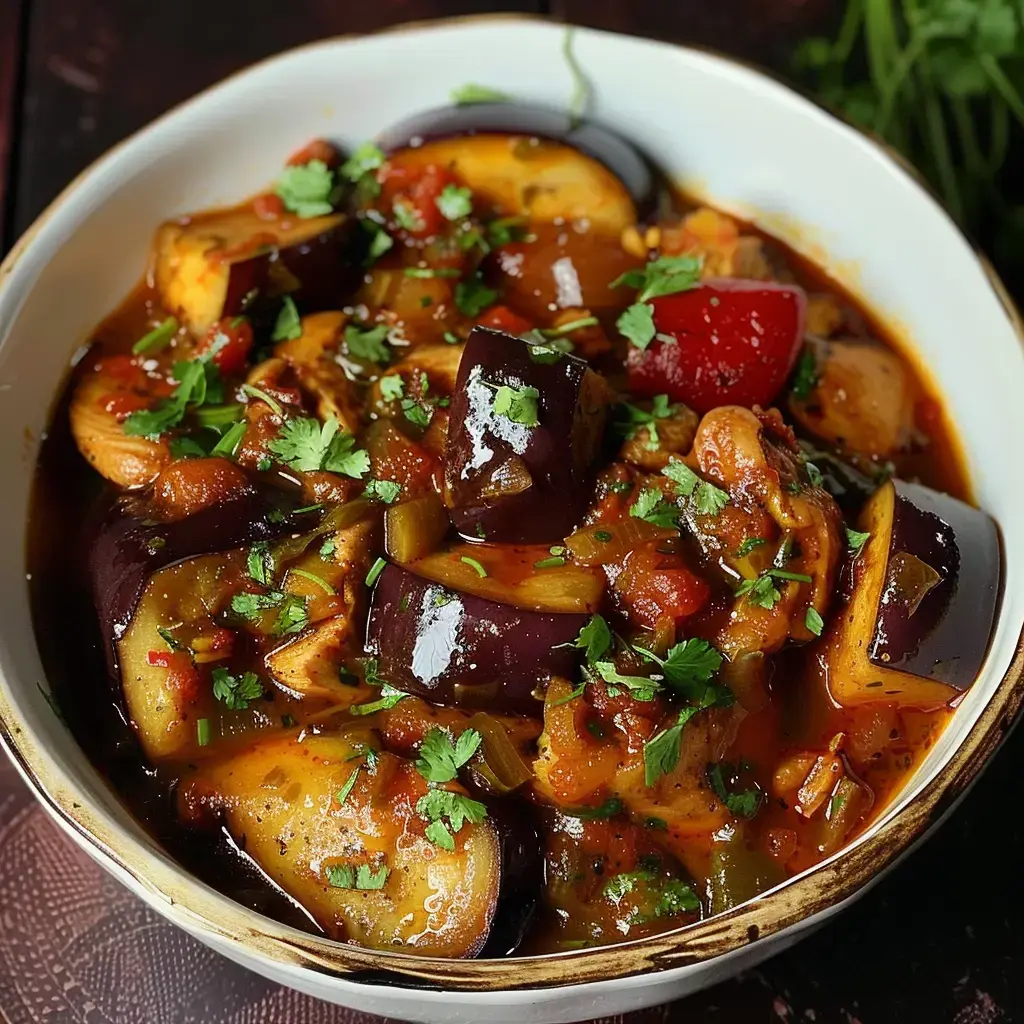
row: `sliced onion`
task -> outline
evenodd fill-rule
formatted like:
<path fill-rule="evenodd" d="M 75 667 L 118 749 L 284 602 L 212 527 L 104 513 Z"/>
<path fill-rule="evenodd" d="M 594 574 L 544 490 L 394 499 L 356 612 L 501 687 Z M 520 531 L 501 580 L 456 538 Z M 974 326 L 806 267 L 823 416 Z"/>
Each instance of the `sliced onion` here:
<path fill-rule="evenodd" d="M 566 544 L 575 561 L 588 566 L 612 563 L 644 543 L 676 536 L 676 531 L 657 526 L 642 519 L 630 517 L 619 522 L 610 524 L 599 524 L 579 529 L 566 539 Z"/>
<path fill-rule="evenodd" d="M 482 737 L 481 751 L 482 763 L 475 764 L 474 768 L 497 795 L 506 795 L 533 779 L 532 770 L 512 742 L 503 726 L 487 713 L 477 713 L 470 718 L 469 727 L 476 729 Z"/>
<path fill-rule="evenodd" d="M 385 514 L 385 548 L 389 557 L 399 564 L 405 564 L 428 555 L 439 547 L 450 526 L 449 516 L 439 495 L 430 494 L 389 507 Z"/>
<path fill-rule="evenodd" d="M 927 595 L 942 579 L 941 574 L 917 557 L 905 551 L 898 551 L 889 559 L 886 586 L 881 599 L 883 603 L 890 603 L 895 600 L 904 605 L 908 619 L 916 612 L 921 602 Z"/>
<path fill-rule="evenodd" d="M 285 538 L 273 547 L 271 554 L 274 566 L 288 563 L 301 555 L 313 540 L 325 535 L 349 527 L 373 514 L 376 507 L 366 499 L 359 498 L 350 502 L 332 507 L 313 530 L 294 536 Z"/>
<path fill-rule="evenodd" d="M 479 499 L 486 502 L 523 493 L 533 487 L 533 479 L 524 461 L 517 456 L 511 456 L 495 468 L 481 485 L 479 492 Z"/>

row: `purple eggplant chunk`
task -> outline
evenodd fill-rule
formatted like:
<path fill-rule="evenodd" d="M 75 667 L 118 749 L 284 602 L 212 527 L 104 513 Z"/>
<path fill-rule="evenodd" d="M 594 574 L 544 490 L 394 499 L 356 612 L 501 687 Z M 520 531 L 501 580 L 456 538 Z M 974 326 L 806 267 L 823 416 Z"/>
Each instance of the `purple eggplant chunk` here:
<path fill-rule="evenodd" d="M 525 937 L 543 895 L 545 883 L 542 837 L 530 807 L 516 800 L 489 801 L 488 818 L 496 830 L 500 847 L 501 881 L 497 906 L 486 944 L 478 955 L 482 958 L 499 958 L 513 955 Z"/>
<path fill-rule="evenodd" d="M 886 580 L 882 591 L 869 658 L 873 663 L 943 682 L 962 691 L 974 682 L 987 651 L 1000 590 L 1001 568 L 999 537 L 993 520 L 986 513 L 924 486 L 895 481 L 895 496 Z"/>
<path fill-rule="evenodd" d="M 558 542 L 574 530 L 585 514 L 604 425 L 609 392 L 603 378 L 578 357 L 538 348 L 519 338 L 477 326 L 470 334 L 461 361 L 451 411 L 445 457 L 445 499 L 453 522 L 465 540 L 528 544 Z M 510 397 L 507 389 L 531 397 L 521 408 L 504 409 L 501 402 Z"/>
<path fill-rule="evenodd" d="M 565 144 L 600 162 L 621 181 L 642 216 L 654 210 L 662 188 L 650 162 L 634 145 L 618 134 L 595 123 L 578 121 L 565 112 L 535 105 L 512 103 L 483 103 L 437 108 L 411 116 L 388 129 L 377 141 L 387 153 L 444 139 L 481 135 L 507 135 L 547 139 Z"/>
<path fill-rule="evenodd" d="M 174 523 L 159 523 L 126 515 L 117 506 L 100 524 L 91 543 L 88 564 L 94 599 L 107 649 L 108 666 L 114 676 L 118 675 L 114 655 L 116 644 L 128 627 L 140 596 L 149 577 L 163 567 L 190 557 L 234 548 L 260 540 L 271 540 L 293 526 L 270 514 L 277 506 L 265 495 L 252 493 L 221 505 L 214 506 Z"/>
<path fill-rule="evenodd" d="M 576 654 L 573 643 L 589 616 L 573 614 L 544 614 L 531 612 L 452 591 L 393 565 L 381 572 L 372 596 L 365 651 L 378 659 L 378 675 L 396 688 L 439 704 L 540 716 L 543 704 L 535 694 L 551 675 L 574 676 Z"/>

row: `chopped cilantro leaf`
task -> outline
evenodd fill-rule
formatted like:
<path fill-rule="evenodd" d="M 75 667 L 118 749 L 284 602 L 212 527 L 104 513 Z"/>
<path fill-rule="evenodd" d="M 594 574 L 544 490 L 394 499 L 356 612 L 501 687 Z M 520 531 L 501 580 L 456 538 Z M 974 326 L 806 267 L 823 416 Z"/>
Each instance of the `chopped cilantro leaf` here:
<path fill-rule="evenodd" d="M 660 440 L 658 432 L 657 421 L 674 415 L 680 406 L 668 403 L 668 395 L 656 395 L 652 400 L 652 409 L 648 411 L 627 402 L 619 403 L 617 408 L 620 414 L 615 423 L 615 428 L 627 438 L 633 438 L 642 429 L 648 429 L 648 448 L 653 451 L 658 447 Z"/>
<path fill-rule="evenodd" d="M 523 240 L 527 237 L 527 218 L 523 216 L 512 216 L 496 219 L 486 226 L 489 242 L 495 247 L 499 247 Z"/>
<path fill-rule="evenodd" d="M 393 504 L 400 497 L 401 487 L 397 482 L 386 480 L 371 479 L 367 481 L 364 496 L 368 498 L 378 500 L 385 504 Z"/>
<path fill-rule="evenodd" d="M 273 635 L 288 635 L 300 632 L 305 628 L 309 621 L 305 598 L 295 594 L 285 594 L 279 605 L 278 615 L 272 628 Z"/>
<path fill-rule="evenodd" d="M 390 869 L 385 864 L 375 871 L 368 864 L 362 864 L 357 867 L 350 865 L 326 865 L 324 869 L 328 884 L 334 888 L 366 890 L 382 890 L 390 873 Z"/>
<path fill-rule="evenodd" d="M 450 221 L 457 221 L 469 217 L 472 212 L 472 193 L 468 187 L 459 187 L 453 184 L 447 184 L 435 200 L 435 204 L 443 216 Z"/>
<path fill-rule="evenodd" d="M 678 506 L 665 500 L 661 492 L 656 490 L 642 490 L 630 508 L 630 516 L 635 517 L 668 529 L 677 529 L 680 512 Z"/>
<path fill-rule="evenodd" d="M 845 529 L 848 547 L 852 553 L 858 554 L 870 537 L 870 532 L 859 532 L 851 529 L 847 526 Z"/>
<path fill-rule="evenodd" d="M 416 763 L 417 770 L 428 782 L 439 783 L 450 782 L 456 778 L 459 770 L 471 759 L 481 745 L 482 737 L 476 729 L 467 729 L 458 738 L 454 744 L 447 732 L 435 726 L 428 731 L 421 745 L 419 758 Z"/>
<path fill-rule="evenodd" d="M 702 709 L 696 706 L 682 708 L 675 724 L 657 734 L 644 744 L 643 754 L 645 769 L 645 785 L 651 786 L 664 775 L 670 774 L 677 767 L 680 757 L 682 733 L 687 722 Z"/>
<path fill-rule="evenodd" d="M 453 89 L 450 94 L 451 101 L 457 105 L 465 105 L 483 103 L 499 103 L 512 102 L 512 98 L 508 94 L 484 85 L 473 83 L 467 83 L 462 86 Z"/>
<path fill-rule="evenodd" d="M 287 167 L 278 179 L 275 190 L 287 209 L 304 219 L 329 214 L 334 210 L 331 200 L 334 189 L 334 174 L 323 161 L 315 159 L 305 164 Z"/>
<path fill-rule="evenodd" d="M 402 398 L 401 405 L 403 415 L 408 422 L 421 429 L 427 429 L 433 417 L 433 406 L 412 398 Z"/>
<path fill-rule="evenodd" d="M 478 276 L 457 282 L 454 291 L 454 297 L 457 307 L 464 315 L 474 318 L 495 302 L 498 296 L 497 291 L 486 286 Z"/>
<path fill-rule="evenodd" d="M 395 401 L 401 399 L 404 393 L 404 383 L 402 377 L 397 374 L 391 374 L 380 378 L 379 383 L 382 398 L 387 401 Z"/>
<path fill-rule="evenodd" d="M 805 627 L 815 636 L 821 636 L 824 626 L 824 620 L 818 611 L 811 605 L 807 610 L 805 617 Z"/>
<path fill-rule="evenodd" d="M 616 326 L 620 333 L 632 344 L 641 350 L 645 350 L 655 338 L 656 332 L 653 318 L 654 308 L 646 303 L 634 303 L 625 310 L 616 322 Z"/>
<path fill-rule="evenodd" d="M 284 296 L 282 307 L 276 319 L 271 337 L 272 341 L 277 342 L 299 338 L 302 334 L 301 320 L 295 303 L 291 296 Z"/>
<path fill-rule="evenodd" d="M 401 228 L 410 232 L 418 232 L 424 230 L 426 225 L 420 213 L 402 199 L 396 199 L 393 204 L 393 211 L 395 222 Z"/>
<path fill-rule="evenodd" d="M 243 420 L 232 424 L 222 435 L 210 452 L 211 457 L 221 457 L 229 459 L 233 459 L 246 431 L 246 425 Z"/>
<path fill-rule="evenodd" d="M 264 688 L 257 674 L 248 670 L 240 676 L 231 675 L 224 667 L 215 667 L 212 672 L 213 694 L 215 698 L 223 703 L 231 710 L 246 710 L 250 703 L 263 695 Z"/>
<path fill-rule="evenodd" d="M 292 468 L 304 471 L 327 470 L 360 479 L 370 470 L 370 460 L 366 451 L 354 448 L 355 440 L 350 434 L 341 431 L 337 420 L 332 416 L 322 427 L 316 419 L 299 417 L 288 420 L 282 427 L 279 436 L 269 442 L 268 447 L 271 452 Z"/>
<path fill-rule="evenodd" d="M 621 799 L 614 796 L 609 798 L 597 807 L 587 807 L 559 808 L 564 815 L 585 820 L 597 820 L 610 818 L 622 813 L 625 807 Z"/>
<path fill-rule="evenodd" d="M 749 819 L 755 816 L 761 804 L 762 794 L 757 788 L 734 793 L 727 788 L 724 776 L 725 771 L 732 773 L 732 765 L 716 763 L 708 768 L 707 773 L 708 780 L 717 798 L 735 815 Z"/>
<path fill-rule="evenodd" d="M 517 388 L 502 384 L 496 391 L 493 401 L 493 409 L 496 414 L 503 416 L 513 422 L 530 427 L 539 426 L 538 411 L 539 391 L 531 385 Z"/>
<path fill-rule="evenodd" d="M 817 361 L 813 350 L 805 347 L 799 358 L 792 378 L 791 391 L 794 397 L 802 401 L 807 399 L 817 383 L 818 377 Z"/>
<path fill-rule="evenodd" d="M 130 414 L 122 424 L 125 435 L 136 436 L 157 437 L 178 425 L 184 417 L 189 407 L 199 406 L 208 400 L 213 400 L 219 380 L 216 367 L 201 359 L 177 363 L 173 367 L 173 376 L 179 383 L 170 397 L 162 400 L 152 409 L 139 410 Z"/>
<path fill-rule="evenodd" d="M 370 266 L 394 246 L 394 240 L 384 227 L 373 220 L 366 218 L 361 221 L 365 231 L 370 234 L 365 264 Z"/>
<path fill-rule="evenodd" d="M 664 256 L 648 263 L 644 269 L 628 271 L 613 282 L 612 287 L 626 286 L 638 289 L 637 303 L 647 303 L 650 299 L 689 290 L 698 285 L 703 264 L 700 258 L 689 256 Z"/>
<path fill-rule="evenodd" d="M 736 551 L 736 557 L 741 558 L 747 557 L 757 548 L 766 544 L 767 542 L 764 538 L 758 537 L 746 537 Z"/>
<path fill-rule="evenodd" d="M 385 161 L 385 154 L 372 142 L 368 141 L 359 145 L 353 152 L 349 159 L 342 164 L 338 172 L 341 177 L 351 182 L 356 183 L 382 166 Z"/>
<path fill-rule="evenodd" d="M 729 501 L 728 493 L 707 481 L 703 480 L 684 463 L 673 459 L 663 468 L 662 473 L 674 482 L 683 495 L 692 498 L 695 512 L 705 515 L 717 515 Z"/>
<path fill-rule="evenodd" d="M 319 554 L 322 559 L 327 560 L 332 558 L 336 549 L 336 543 L 333 537 L 328 537 L 319 550 Z"/>
<path fill-rule="evenodd" d="M 416 811 L 431 823 L 426 830 L 427 838 L 436 845 L 451 852 L 455 848 L 452 833 L 461 831 L 466 821 L 472 824 L 479 824 L 488 816 L 485 805 L 463 794 L 442 790 L 433 789 L 417 801 Z"/>
<path fill-rule="evenodd" d="M 599 661 L 594 666 L 601 678 L 609 684 L 608 691 L 611 696 L 616 696 L 621 688 L 627 689 L 636 700 L 645 701 L 653 700 L 660 689 L 660 684 L 657 680 L 646 677 L 619 673 L 613 662 Z"/>
<path fill-rule="evenodd" d="M 267 587 L 271 587 L 274 571 L 274 562 L 269 550 L 269 543 L 265 541 L 258 541 L 252 545 L 247 554 L 247 570 L 250 578 Z"/>
<path fill-rule="evenodd" d="M 363 329 L 356 325 L 350 325 L 345 328 L 344 335 L 347 353 L 352 357 L 361 361 L 381 364 L 389 362 L 391 355 L 391 350 L 386 343 L 390 328 L 384 323 L 377 326 Z"/>
<path fill-rule="evenodd" d="M 546 701 L 548 707 L 556 707 L 561 706 L 570 702 L 581 696 L 584 692 L 587 685 L 587 681 L 583 681 L 576 687 L 563 697 L 553 700 Z"/>
<path fill-rule="evenodd" d="M 574 644 L 577 648 L 585 650 L 587 661 L 593 663 L 599 661 L 610 649 L 612 645 L 612 634 L 605 619 L 600 614 L 595 614 L 590 619 L 581 629 Z"/>
<path fill-rule="evenodd" d="M 767 574 L 763 574 L 754 579 L 744 579 L 734 593 L 738 597 L 745 597 L 750 604 L 770 610 L 781 597 L 779 590 L 775 586 L 772 577 Z"/>

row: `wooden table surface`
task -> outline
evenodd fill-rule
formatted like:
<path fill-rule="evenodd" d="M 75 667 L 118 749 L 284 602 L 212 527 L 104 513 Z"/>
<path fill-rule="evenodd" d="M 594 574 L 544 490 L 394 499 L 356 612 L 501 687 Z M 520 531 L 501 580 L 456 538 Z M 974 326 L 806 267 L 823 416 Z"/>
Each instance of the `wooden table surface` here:
<path fill-rule="evenodd" d="M 833 24 L 841 5 L 829 0 L 564 0 L 495 5 L 478 0 L 286 0 L 178 0 L 169 4 L 136 0 L 0 0 L 0 253 L 76 173 L 118 140 L 180 100 L 257 58 L 309 40 L 417 19 L 498 9 L 540 12 L 563 20 L 708 45 L 781 69 L 795 39 Z M 1024 733 L 1018 732 L 943 830 L 845 914 L 763 968 L 676 1004 L 629 1016 L 629 1024 L 668 1021 L 735 1024 L 760 1021 L 985 1024 L 1024 1018 L 1024 832 L 1016 756 L 1024 756 Z M 300 996 L 234 966 L 162 922 L 62 837 L 0 755 L 0 1018 L 12 1024 L 41 1021 L 131 1024 L 329 1024 L 372 1024 L 375 1020 Z"/>

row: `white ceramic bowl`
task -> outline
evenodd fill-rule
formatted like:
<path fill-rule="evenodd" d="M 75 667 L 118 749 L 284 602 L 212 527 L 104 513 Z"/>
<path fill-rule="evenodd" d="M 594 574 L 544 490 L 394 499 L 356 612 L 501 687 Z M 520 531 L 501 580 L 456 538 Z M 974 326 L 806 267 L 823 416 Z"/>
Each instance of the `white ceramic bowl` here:
<path fill-rule="evenodd" d="M 316 135 L 354 145 L 414 111 L 443 104 L 452 88 L 473 80 L 549 105 L 567 103 L 572 80 L 560 52 L 564 29 L 537 19 L 498 17 L 415 26 L 370 37 L 328 41 L 272 59 L 199 96 L 116 148 L 72 184 L 19 242 L 0 270 L 0 472 L 6 496 L 0 511 L 0 737 L 53 816 L 81 846 L 159 912 L 229 957 L 275 980 L 360 1010 L 423 1021 L 570 1021 L 634 1009 L 696 990 L 778 951 L 853 899 L 948 810 L 992 754 L 1022 700 L 1024 654 L 1019 647 L 1024 609 L 1024 459 L 1010 453 L 1024 442 L 1024 371 L 1019 324 L 990 272 L 928 193 L 883 148 L 774 81 L 725 59 L 680 47 L 586 30 L 577 32 L 576 54 L 595 87 L 593 116 L 636 141 L 691 192 L 757 223 L 822 263 L 898 329 L 936 381 L 958 426 L 979 501 L 1001 524 L 1006 554 L 1005 590 L 999 625 L 982 675 L 905 791 L 859 841 L 809 872 L 710 922 L 623 946 L 512 961 L 434 961 L 343 946 L 286 928 L 241 907 L 187 875 L 133 820 L 51 710 L 29 615 L 24 556 L 29 483 L 48 411 L 75 350 L 136 282 L 157 222 L 185 211 L 236 201 L 272 181 L 285 155 Z"/>

